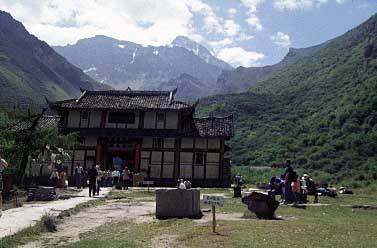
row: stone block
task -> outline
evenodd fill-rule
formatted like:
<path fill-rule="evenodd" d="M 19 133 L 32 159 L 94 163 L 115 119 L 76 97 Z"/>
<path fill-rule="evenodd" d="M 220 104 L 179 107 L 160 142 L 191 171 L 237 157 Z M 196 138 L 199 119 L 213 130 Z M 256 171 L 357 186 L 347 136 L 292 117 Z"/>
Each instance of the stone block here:
<path fill-rule="evenodd" d="M 57 199 L 57 195 L 55 189 L 52 187 L 40 187 L 36 188 L 31 188 L 28 190 L 28 194 L 27 201 L 51 201 Z"/>
<path fill-rule="evenodd" d="M 265 219 L 274 219 L 275 217 L 275 212 L 279 205 L 279 202 L 277 201 L 265 194 L 257 192 L 253 192 L 248 195 L 242 198 L 242 202 L 247 205 L 249 210 L 255 213 L 258 218 Z"/>
<path fill-rule="evenodd" d="M 156 216 L 158 219 L 175 218 L 200 218 L 202 215 L 200 208 L 200 190 L 194 189 L 157 189 L 156 192 Z"/>

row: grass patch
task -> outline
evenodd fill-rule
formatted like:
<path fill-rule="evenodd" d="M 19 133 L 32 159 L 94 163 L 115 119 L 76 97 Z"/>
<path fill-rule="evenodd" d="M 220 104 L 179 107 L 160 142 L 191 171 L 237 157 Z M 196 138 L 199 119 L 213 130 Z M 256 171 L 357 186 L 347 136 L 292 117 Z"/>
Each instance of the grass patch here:
<path fill-rule="evenodd" d="M 136 190 L 134 189 L 126 191 L 124 190 L 114 190 L 113 188 L 105 198 L 109 200 L 126 199 L 126 200 L 135 201 L 141 200 L 146 201 L 155 201 L 155 193 L 153 189 L 150 189 L 149 193 L 146 189 L 138 189 Z"/>
<path fill-rule="evenodd" d="M 176 247 L 180 244 L 189 247 L 199 248 L 220 247 L 352 247 L 374 247 L 377 241 L 377 226 L 375 222 L 377 211 L 355 211 L 342 205 L 362 204 L 377 205 L 377 195 L 341 195 L 337 198 L 319 197 L 320 203 L 332 204 L 328 206 L 309 206 L 305 209 L 300 209 L 287 206 L 278 207 L 277 214 L 283 220 L 260 220 L 253 218 L 241 221 L 226 221 L 218 220 L 217 235 L 211 232 L 211 223 L 200 224 L 190 219 L 155 220 L 151 223 L 138 225 L 127 222 L 113 223 L 109 225 L 105 225 L 91 232 L 81 236 L 82 240 L 66 247 L 105 247 L 109 248 L 116 247 L 149 247 L 152 243 L 158 242 L 159 238 L 172 237 L 168 247 Z M 240 198 L 226 198 L 224 207 L 218 207 L 216 211 L 230 213 L 235 212 L 248 213 L 247 206 L 242 203 Z M 228 195 L 230 190 L 218 189 L 201 189 L 201 193 L 216 193 Z M 111 193 L 119 196 L 117 191 Z M 205 204 L 201 208 L 209 208 Z M 314 200 L 311 196 L 309 200 Z"/>

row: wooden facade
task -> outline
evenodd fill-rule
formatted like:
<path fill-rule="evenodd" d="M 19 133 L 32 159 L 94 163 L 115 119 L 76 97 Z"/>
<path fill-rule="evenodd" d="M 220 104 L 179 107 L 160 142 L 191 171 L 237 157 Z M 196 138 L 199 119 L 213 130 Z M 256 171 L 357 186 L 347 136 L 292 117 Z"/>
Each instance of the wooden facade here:
<path fill-rule="evenodd" d="M 173 100 L 175 91 L 128 91 L 84 91 L 80 98 L 65 101 L 50 103 L 50 107 L 59 113 L 60 119 L 59 128 L 62 133 L 80 132 L 80 145 L 74 149 L 69 173 L 73 172 L 73 166 L 78 163 L 87 168 L 98 163 L 104 170 L 121 169 L 120 167 L 128 166 L 135 173 L 141 173 L 147 178 L 154 181 L 156 185 L 167 186 L 175 185 L 177 179 L 181 178 L 190 180 L 194 186 L 230 186 L 230 175 L 229 160 L 225 158 L 224 153 L 226 149 L 225 141 L 233 135 L 233 123 L 232 116 L 219 118 L 215 117 L 199 118 L 193 118 L 195 106 Z"/>

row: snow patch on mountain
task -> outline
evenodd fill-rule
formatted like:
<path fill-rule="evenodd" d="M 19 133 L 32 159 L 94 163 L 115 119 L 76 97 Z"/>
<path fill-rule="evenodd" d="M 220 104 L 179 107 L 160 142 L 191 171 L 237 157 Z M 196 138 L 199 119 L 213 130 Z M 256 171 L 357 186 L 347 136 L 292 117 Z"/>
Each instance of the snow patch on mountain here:
<path fill-rule="evenodd" d="M 135 60 L 137 48 L 135 49 L 134 50 L 132 55 L 132 59 L 129 64 L 133 64 Z"/>
<path fill-rule="evenodd" d="M 93 67 L 89 68 L 85 70 L 82 70 L 86 73 L 91 72 L 91 71 L 95 71 L 98 69 L 96 67 Z"/>

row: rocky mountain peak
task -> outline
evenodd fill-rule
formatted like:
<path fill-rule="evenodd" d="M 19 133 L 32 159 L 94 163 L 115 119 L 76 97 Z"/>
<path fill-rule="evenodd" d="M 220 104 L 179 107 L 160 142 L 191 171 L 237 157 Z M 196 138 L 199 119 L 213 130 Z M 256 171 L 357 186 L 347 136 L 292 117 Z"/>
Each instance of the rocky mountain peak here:
<path fill-rule="evenodd" d="M 181 47 L 194 53 L 194 54 L 202 59 L 208 63 L 219 67 L 225 70 L 229 70 L 233 69 L 230 65 L 221 60 L 220 60 L 213 55 L 207 48 L 193 40 L 187 37 L 183 36 L 178 36 L 172 41 L 171 46 Z"/>

